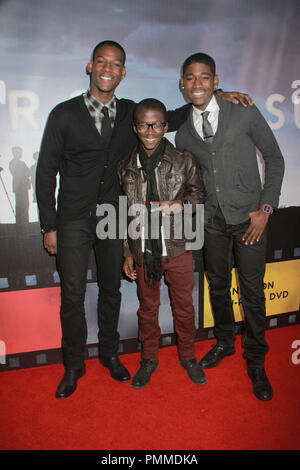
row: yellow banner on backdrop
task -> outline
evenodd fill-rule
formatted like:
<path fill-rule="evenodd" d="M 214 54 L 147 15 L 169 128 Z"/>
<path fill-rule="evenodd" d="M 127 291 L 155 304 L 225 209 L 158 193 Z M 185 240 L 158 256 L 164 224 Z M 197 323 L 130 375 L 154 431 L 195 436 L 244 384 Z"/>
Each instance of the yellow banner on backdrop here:
<path fill-rule="evenodd" d="M 267 316 L 274 315 L 296 311 L 300 310 L 300 289 L 299 285 L 300 273 L 300 260 L 285 261 L 266 264 L 266 272 L 264 280 Z M 232 279 L 231 294 L 232 298 L 234 315 L 236 321 L 243 321 L 244 317 L 242 306 L 242 301 L 239 289 L 236 268 L 232 273 Z M 214 322 L 209 297 L 209 290 L 207 280 L 205 276 L 204 287 L 204 328 L 210 327 L 214 326 Z"/>

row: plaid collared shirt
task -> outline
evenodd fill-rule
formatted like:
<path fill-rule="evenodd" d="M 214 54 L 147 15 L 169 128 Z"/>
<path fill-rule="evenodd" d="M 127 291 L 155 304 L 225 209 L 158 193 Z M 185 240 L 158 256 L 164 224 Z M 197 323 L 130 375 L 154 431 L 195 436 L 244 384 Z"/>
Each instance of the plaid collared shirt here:
<path fill-rule="evenodd" d="M 114 96 L 110 102 L 104 105 L 94 97 L 91 94 L 89 89 L 83 95 L 85 103 L 99 133 L 101 134 L 101 130 L 103 115 L 101 111 L 104 106 L 108 108 L 109 117 L 112 129 L 113 128 L 116 116 L 116 97 Z"/>

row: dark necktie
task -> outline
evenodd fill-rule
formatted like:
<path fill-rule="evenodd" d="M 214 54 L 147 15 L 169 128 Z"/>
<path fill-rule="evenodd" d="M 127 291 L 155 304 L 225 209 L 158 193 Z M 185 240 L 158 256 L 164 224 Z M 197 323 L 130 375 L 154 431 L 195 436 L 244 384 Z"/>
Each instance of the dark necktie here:
<path fill-rule="evenodd" d="M 104 106 L 102 109 L 103 116 L 101 126 L 101 133 L 102 137 L 109 141 L 112 133 L 112 130 L 108 112 L 108 108 Z"/>
<path fill-rule="evenodd" d="M 210 143 L 210 145 L 213 141 L 213 136 L 214 138 L 212 127 L 208 120 L 209 111 L 206 111 L 202 113 L 203 123 L 203 138 L 205 143 Z"/>

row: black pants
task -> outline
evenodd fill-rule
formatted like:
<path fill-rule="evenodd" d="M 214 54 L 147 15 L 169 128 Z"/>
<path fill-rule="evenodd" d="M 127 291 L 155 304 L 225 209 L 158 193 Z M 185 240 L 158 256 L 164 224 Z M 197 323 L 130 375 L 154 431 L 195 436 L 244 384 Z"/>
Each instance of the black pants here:
<path fill-rule="evenodd" d="M 96 217 L 90 217 L 89 219 L 79 220 L 61 223 L 57 231 L 58 247 L 57 260 L 58 270 L 61 281 L 61 314 L 63 361 L 65 366 L 71 368 L 81 368 L 84 362 L 87 334 L 87 328 L 84 305 L 89 258 L 93 247 L 95 253 L 97 268 L 97 279 L 99 288 L 98 307 L 99 343 L 101 356 L 110 356 L 117 353 L 119 343 L 118 324 L 121 299 L 120 288 L 120 277 L 122 262 L 122 240 L 116 239 L 99 240 L 96 235 Z"/>
<path fill-rule="evenodd" d="M 231 283 L 231 274 L 233 263 L 233 253 L 238 272 L 239 286 L 244 314 L 244 345 L 245 349 L 244 356 L 251 365 L 263 366 L 265 355 L 269 349 L 265 339 L 266 320 L 264 286 L 266 242 L 266 233 L 264 232 L 259 242 L 255 242 L 254 245 L 245 245 L 241 238 L 249 225 L 249 221 L 238 225 L 227 225 L 219 207 L 211 223 L 205 225 L 204 257 L 205 261 L 205 268 L 209 282 L 211 304 L 213 310 L 215 325 L 215 334 L 218 340 L 230 345 L 235 341 L 234 322 L 234 317 L 230 291 Z"/>

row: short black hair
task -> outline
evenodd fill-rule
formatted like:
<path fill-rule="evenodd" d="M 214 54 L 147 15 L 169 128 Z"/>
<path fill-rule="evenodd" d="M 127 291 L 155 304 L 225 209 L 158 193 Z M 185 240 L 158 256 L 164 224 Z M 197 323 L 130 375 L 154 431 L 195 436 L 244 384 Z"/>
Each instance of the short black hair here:
<path fill-rule="evenodd" d="M 203 63 L 209 66 L 214 77 L 216 73 L 216 65 L 214 59 L 210 56 L 204 53 L 200 52 L 199 52 L 192 55 L 186 59 L 182 67 L 182 76 L 184 76 L 187 67 L 193 63 Z"/>
<path fill-rule="evenodd" d="M 122 53 L 123 57 L 123 65 L 125 64 L 126 58 L 126 54 L 124 48 L 118 43 L 114 41 L 110 40 L 104 40 L 96 45 L 93 50 L 92 55 L 92 60 L 96 59 L 95 58 L 96 52 L 98 48 L 105 46 L 115 47 L 119 49 Z"/>
<path fill-rule="evenodd" d="M 156 99 L 152 98 L 146 98 L 139 102 L 135 108 L 134 113 L 134 123 L 137 123 L 138 114 L 143 110 L 155 110 L 161 112 L 163 115 L 164 122 L 168 121 L 167 120 L 167 111 L 165 105 L 160 101 Z"/>

